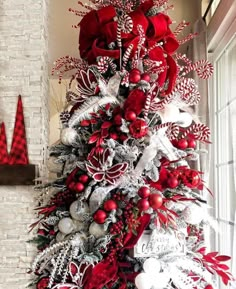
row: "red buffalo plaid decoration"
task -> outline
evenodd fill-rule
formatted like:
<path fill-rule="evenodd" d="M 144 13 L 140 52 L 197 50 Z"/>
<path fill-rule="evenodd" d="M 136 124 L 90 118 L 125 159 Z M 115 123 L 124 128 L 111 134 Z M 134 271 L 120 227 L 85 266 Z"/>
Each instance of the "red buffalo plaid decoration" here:
<path fill-rule="evenodd" d="M 25 130 L 24 118 L 23 111 L 23 107 L 22 103 L 21 96 L 19 96 L 18 100 L 16 116 L 15 124 L 12 143 L 9 163 L 10 165 L 17 164 L 25 165 L 29 164 L 27 146 Z"/>
<path fill-rule="evenodd" d="M 0 164 L 8 164 L 9 162 L 9 158 L 7 148 L 7 142 L 5 128 L 5 124 L 3 123 L 1 124 L 0 133 Z"/>

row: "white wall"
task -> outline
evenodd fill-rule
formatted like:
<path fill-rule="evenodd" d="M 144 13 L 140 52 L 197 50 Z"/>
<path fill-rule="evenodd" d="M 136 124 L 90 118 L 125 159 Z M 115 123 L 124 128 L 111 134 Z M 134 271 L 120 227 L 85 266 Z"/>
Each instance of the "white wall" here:
<path fill-rule="evenodd" d="M 6 124 L 8 143 L 10 146 L 14 124 L 17 99 L 17 95 L 21 94 L 23 99 L 26 125 L 26 130 L 30 162 L 33 164 L 38 164 L 42 173 L 44 172 L 45 154 L 48 141 L 48 90 L 47 33 L 47 0 L 0 0 L 0 109 L 0 120 L 4 120 Z M 28 283 L 30 276 L 27 272 L 34 255 L 34 247 L 25 242 L 33 236 L 28 234 L 29 225 L 34 222 L 35 216 L 33 210 L 37 204 L 35 198 L 38 193 L 35 193 L 32 187 L 0 186 L 0 289 L 24 289 Z"/>

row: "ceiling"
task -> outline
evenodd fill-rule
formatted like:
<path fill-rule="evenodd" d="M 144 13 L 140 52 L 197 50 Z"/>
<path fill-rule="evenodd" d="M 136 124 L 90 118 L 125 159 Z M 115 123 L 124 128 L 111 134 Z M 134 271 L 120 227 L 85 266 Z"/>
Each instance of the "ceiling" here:
<path fill-rule="evenodd" d="M 69 8 L 80 9 L 77 3 L 77 0 L 50 0 L 49 9 L 49 65 L 50 71 L 53 66 L 53 62 L 58 58 L 62 56 L 71 55 L 69 56 L 79 57 L 78 44 L 78 29 L 72 28 L 72 25 L 76 25 L 81 19 L 77 16 L 76 16 L 68 11 Z M 175 5 L 175 9 L 169 13 L 172 19 L 174 19 L 176 24 L 183 20 L 189 21 L 193 23 L 197 20 L 200 15 L 200 10 L 201 1 L 197 0 L 170 0 L 170 3 Z M 189 32 L 191 30 L 191 26 L 188 29 Z"/>

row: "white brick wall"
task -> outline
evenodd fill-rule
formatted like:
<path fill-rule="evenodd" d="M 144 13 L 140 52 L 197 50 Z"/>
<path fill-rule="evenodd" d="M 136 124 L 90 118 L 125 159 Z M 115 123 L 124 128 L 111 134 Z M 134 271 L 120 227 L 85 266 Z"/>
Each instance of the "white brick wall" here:
<path fill-rule="evenodd" d="M 48 135 L 48 72 L 47 49 L 48 5 L 47 0 L 0 0 L 0 121 L 5 120 L 8 142 L 8 146 L 10 146 L 14 124 L 17 99 L 17 95 L 21 94 L 23 99 L 29 155 L 30 162 L 39 165 L 41 174 L 45 174 L 45 156 L 47 151 Z M 36 219 L 33 210 L 36 205 L 35 196 L 38 194 L 34 192 L 33 187 L 9 187 L 0 187 L 0 289 L 24 289 L 29 282 L 30 276 L 27 272 L 35 252 L 34 247 L 25 242 L 31 237 L 28 234 L 28 227 Z"/>

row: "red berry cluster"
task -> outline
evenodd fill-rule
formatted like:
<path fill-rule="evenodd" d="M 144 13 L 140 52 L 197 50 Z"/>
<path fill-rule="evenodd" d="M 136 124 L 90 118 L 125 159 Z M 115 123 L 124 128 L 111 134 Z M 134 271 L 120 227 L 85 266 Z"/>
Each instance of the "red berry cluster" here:
<path fill-rule="evenodd" d="M 145 186 L 144 186 L 139 189 L 138 194 L 141 198 L 137 203 L 137 205 L 138 209 L 142 212 L 148 210 L 150 207 L 155 210 L 159 209 L 162 205 L 163 203 L 163 199 L 161 195 L 159 194 L 151 194 L 149 187 Z"/>
<path fill-rule="evenodd" d="M 51 199 L 50 204 L 56 205 L 57 207 L 70 205 L 70 204 L 76 200 L 76 196 L 72 191 L 66 190 L 64 191 L 60 191 Z"/>
<path fill-rule="evenodd" d="M 118 191 L 119 192 L 115 192 L 117 193 L 113 195 L 113 199 L 116 201 L 124 201 L 125 199 L 125 195 Z"/>
<path fill-rule="evenodd" d="M 119 221 L 113 224 L 110 229 L 110 234 L 114 235 L 118 235 L 122 232 L 123 226 L 124 226 L 122 221 L 120 219 Z"/>
<path fill-rule="evenodd" d="M 119 236 L 115 238 L 114 238 L 110 244 L 108 250 L 109 253 L 107 257 L 110 262 L 111 262 L 117 259 L 117 257 L 121 257 L 121 252 L 119 252 L 123 247 L 123 236 Z"/>
<path fill-rule="evenodd" d="M 145 82 L 150 82 L 151 79 L 149 74 L 147 73 L 141 73 L 141 71 L 139 69 L 135 68 L 131 70 L 129 74 L 129 79 L 130 83 L 136 84 L 140 82 L 142 80 L 147 81 Z"/>

